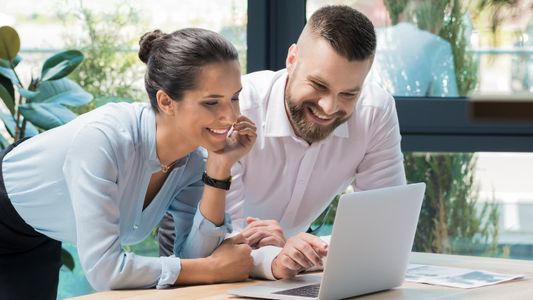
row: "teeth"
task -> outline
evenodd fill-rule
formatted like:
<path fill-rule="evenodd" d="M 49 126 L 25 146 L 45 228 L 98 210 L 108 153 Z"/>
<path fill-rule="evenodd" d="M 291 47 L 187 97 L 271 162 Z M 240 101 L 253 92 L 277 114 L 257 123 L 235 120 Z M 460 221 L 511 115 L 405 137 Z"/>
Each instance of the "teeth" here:
<path fill-rule="evenodd" d="M 229 129 L 214 129 L 208 128 L 208 130 L 216 134 L 226 134 L 228 130 Z"/>
<path fill-rule="evenodd" d="M 311 112 L 318 118 L 322 120 L 330 120 L 331 118 L 331 117 L 324 115 L 315 110 L 315 108 L 314 107 L 310 107 Z"/>

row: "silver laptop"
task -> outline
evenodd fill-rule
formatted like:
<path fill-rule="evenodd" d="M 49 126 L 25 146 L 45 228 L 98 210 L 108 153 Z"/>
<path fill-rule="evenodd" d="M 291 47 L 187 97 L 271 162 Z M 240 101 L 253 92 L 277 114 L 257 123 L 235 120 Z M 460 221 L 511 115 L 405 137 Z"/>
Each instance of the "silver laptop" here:
<path fill-rule="evenodd" d="M 273 299 L 341 299 L 394 288 L 402 284 L 408 263 L 425 189 L 425 183 L 416 183 L 407 185 L 346 194 L 341 197 L 338 206 L 328 252 L 327 262 L 322 276 L 315 274 L 300 275 L 293 279 L 276 281 L 229 290 L 229 294 L 246 297 Z"/>

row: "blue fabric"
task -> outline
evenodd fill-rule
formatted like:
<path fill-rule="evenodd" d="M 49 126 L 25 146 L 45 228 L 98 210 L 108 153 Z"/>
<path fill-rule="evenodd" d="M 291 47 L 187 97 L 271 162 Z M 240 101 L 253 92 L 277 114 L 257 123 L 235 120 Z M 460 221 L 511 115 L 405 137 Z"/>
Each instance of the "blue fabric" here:
<path fill-rule="evenodd" d="M 54 239 L 76 244 L 82 265 L 89 281 L 96 290 L 123 288 L 167 287 L 176 281 L 181 268 L 179 258 L 144 257 L 124 252 L 121 246 L 138 243 L 145 239 L 167 210 L 172 214 L 176 222 L 176 233 L 175 252 L 187 258 L 207 256 L 221 243 L 225 234 L 231 230 L 228 224 L 231 220 L 226 216 L 224 225 L 217 227 L 202 216 L 197 207 L 203 191 L 201 177 L 205 164 L 205 155 L 199 150 L 192 152 L 178 162 L 152 202 L 143 210 L 144 199 L 151 175 L 161 169 L 156 153 L 155 142 L 156 131 L 155 114 L 149 105 L 120 103 L 106 105 L 81 116 L 65 125 L 45 132 L 26 141 L 5 156 L 3 163 L 4 180 L 7 192 L 14 207 L 23 219 L 37 231 Z"/>

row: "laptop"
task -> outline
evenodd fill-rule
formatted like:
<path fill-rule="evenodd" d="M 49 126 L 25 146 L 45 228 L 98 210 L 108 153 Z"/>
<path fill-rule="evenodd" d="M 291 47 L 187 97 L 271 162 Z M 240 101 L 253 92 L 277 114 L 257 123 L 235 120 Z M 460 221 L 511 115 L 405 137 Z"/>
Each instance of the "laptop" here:
<path fill-rule="evenodd" d="M 425 190 L 424 182 L 406 185 L 345 194 L 340 198 L 332 231 L 327 260 L 322 276 L 313 273 L 300 275 L 292 279 L 273 281 L 267 283 L 228 290 L 228 293 L 236 296 L 269 299 L 342 299 L 389 289 L 399 286 L 403 283 L 414 238 Z"/>

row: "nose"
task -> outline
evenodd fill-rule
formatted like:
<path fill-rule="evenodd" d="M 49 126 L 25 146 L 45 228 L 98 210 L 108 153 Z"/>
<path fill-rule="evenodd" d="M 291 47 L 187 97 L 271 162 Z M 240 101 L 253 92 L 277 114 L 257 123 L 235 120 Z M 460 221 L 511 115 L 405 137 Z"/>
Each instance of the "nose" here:
<path fill-rule="evenodd" d="M 231 101 L 228 103 L 224 103 L 226 104 L 222 105 L 221 110 L 219 116 L 219 120 L 225 124 L 231 125 L 231 124 L 235 123 L 237 118 L 239 114 L 239 109 L 238 105 L 236 105 Z"/>
<path fill-rule="evenodd" d="M 326 95 L 321 98 L 320 98 L 318 102 L 318 106 L 321 108 L 324 113 L 328 115 L 332 115 L 338 111 L 339 110 L 338 103 L 338 102 L 335 96 L 331 95 Z"/>

